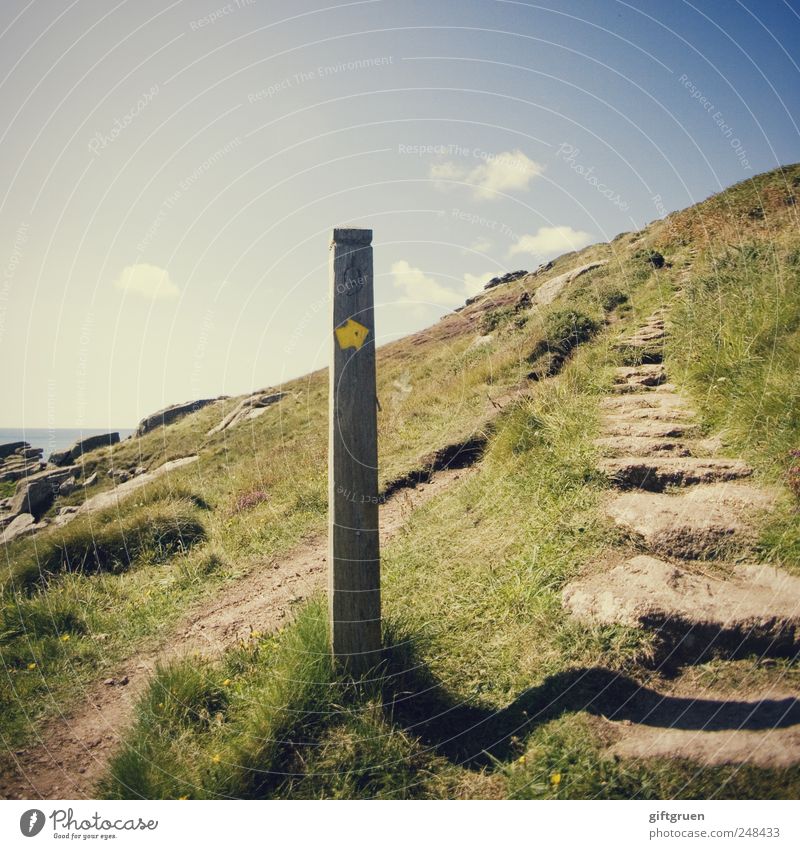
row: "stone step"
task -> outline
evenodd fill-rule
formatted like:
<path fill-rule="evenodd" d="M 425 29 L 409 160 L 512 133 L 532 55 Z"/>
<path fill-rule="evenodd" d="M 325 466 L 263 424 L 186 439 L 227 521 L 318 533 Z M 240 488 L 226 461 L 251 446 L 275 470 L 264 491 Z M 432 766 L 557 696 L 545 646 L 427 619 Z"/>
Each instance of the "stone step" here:
<path fill-rule="evenodd" d="M 618 565 L 609 572 L 599 573 L 567 585 L 563 593 L 563 602 L 574 616 L 591 624 L 622 625 L 656 632 L 674 661 L 678 657 L 695 661 L 716 656 L 741 657 L 755 652 L 761 655 L 794 656 L 800 648 L 800 579 L 768 565 L 740 565 L 732 567 L 731 576 L 725 579 L 695 572 L 647 555 L 640 555 Z"/>
<path fill-rule="evenodd" d="M 688 425 L 694 417 L 691 411 L 679 407 L 672 409 L 661 407 L 637 407 L 632 409 L 616 411 L 603 417 L 604 426 L 611 427 L 629 422 L 663 422 L 667 424 L 679 424 Z"/>
<path fill-rule="evenodd" d="M 613 385 L 612 392 L 619 394 L 650 393 L 661 392 L 676 392 L 677 388 L 674 384 L 668 383 L 663 383 L 659 385 L 650 385 L 636 381 L 632 381 L 627 383 L 618 383 Z"/>
<path fill-rule="evenodd" d="M 688 559 L 709 559 L 720 556 L 735 549 L 744 549 L 754 541 L 753 520 L 772 506 L 776 498 L 775 492 L 745 483 L 719 483 L 693 487 L 674 495 L 637 492 L 624 493 L 612 500 L 607 507 L 607 513 L 619 527 L 647 546 L 651 553 Z"/>
<path fill-rule="evenodd" d="M 673 759 L 688 760 L 703 766 L 720 766 L 730 764 L 746 764 L 762 768 L 783 769 L 800 764 L 800 724 L 797 719 L 800 703 L 796 697 L 785 692 L 778 700 L 761 693 L 750 693 L 747 701 L 724 699 L 709 699 L 715 715 L 709 726 L 703 726 L 702 719 L 692 728 L 686 718 L 695 716 L 694 706 L 703 699 L 702 695 L 685 699 L 686 707 L 684 713 L 676 722 L 678 727 L 654 727 L 656 723 L 634 725 L 629 722 L 613 722 L 609 729 L 619 737 L 607 751 L 608 756 L 618 759 Z M 718 728 L 721 721 L 728 722 L 728 727 Z"/>
<path fill-rule="evenodd" d="M 668 438 L 691 438 L 699 436 L 701 432 L 698 425 L 684 421 L 633 420 L 624 416 L 605 416 L 603 424 L 603 431 L 610 436 L 644 437 L 657 439 Z"/>
<path fill-rule="evenodd" d="M 615 485 L 624 488 L 637 488 L 655 492 L 659 492 L 670 486 L 682 486 L 740 479 L 752 475 L 752 468 L 741 460 L 717 458 L 668 457 L 660 458 L 631 456 L 605 459 L 599 462 L 599 469 L 609 476 Z"/>
<path fill-rule="evenodd" d="M 628 456 L 632 455 L 644 457 L 661 456 L 669 456 L 684 457 L 691 456 L 691 451 L 686 445 L 673 439 L 653 438 L 642 436 L 606 436 L 594 440 L 594 444 L 605 451 L 609 456 Z"/>
<path fill-rule="evenodd" d="M 644 364 L 643 365 L 630 367 L 628 366 L 619 367 L 615 369 L 615 381 L 618 383 L 628 383 L 632 381 L 637 381 L 645 385 L 655 386 L 666 381 L 666 373 L 662 364 Z"/>
<path fill-rule="evenodd" d="M 667 409 L 671 410 L 678 409 L 688 412 L 690 408 L 685 400 L 675 392 L 660 385 L 655 391 L 637 394 L 631 394 L 624 397 L 608 396 L 600 401 L 601 409 L 612 410 L 618 413 L 646 409 Z"/>
<path fill-rule="evenodd" d="M 623 363 L 627 365 L 646 364 L 658 364 L 663 362 L 663 348 L 652 346 L 652 343 L 641 344 L 625 346 L 617 346 L 621 353 L 621 359 Z"/>

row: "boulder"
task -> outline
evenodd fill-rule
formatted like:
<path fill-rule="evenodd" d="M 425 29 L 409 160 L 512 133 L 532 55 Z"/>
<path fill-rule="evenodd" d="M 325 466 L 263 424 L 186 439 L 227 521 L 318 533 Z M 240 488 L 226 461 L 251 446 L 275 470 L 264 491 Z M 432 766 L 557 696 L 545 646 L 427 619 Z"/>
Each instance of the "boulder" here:
<path fill-rule="evenodd" d="M 78 440 L 71 448 L 58 452 L 54 452 L 49 456 L 49 461 L 52 465 L 63 466 L 73 463 L 81 456 L 86 453 L 97 448 L 109 446 L 119 443 L 120 437 L 118 432 L 110 432 L 91 436 Z"/>
<path fill-rule="evenodd" d="M 91 486 L 97 482 L 98 478 L 98 474 L 95 470 L 83 483 L 83 487 L 87 487 Z"/>
<path fill-rule="evenodd" d="M 2 534 L 2 542 L 7 543 L 14 539 L 31 533 L 35 527 L 36 523 L 33 515 L 29 513 L 20 513 L 6 526 Z"/>
<path fill-rule="evenodd" d="M 607 260 L 602 260 L 583 265 L 573 269 L 565 273 L 552 278 L 541 285 L 533 295 L 537 304 L 544 305 L 550 304 L 561 292 L 565 287 L 579 277 L 597 268 L 607 264 Z"/>
<path fill-rule="evenodd" d="M 69 477 L 73 477 L 78 470 L 77 467 L 68 467 L 64 469 L 47 470 L 26 478 L 19 481 L 11 504 L 11 512 L 15 514 L 30 513 L 38 520 L 53 503 L 61 483 Z"/>
<path fill-rule="evenodd" d="M 15 453 L 18 449 L 25 448 L 30 448 L 29 442 L 21 441 L 0 444 L 0 458 L 4 458 Z"/>
<path fill-rule="evenodd" d="M 503 275 L 494 277 L 485 284 L 484 290 L 488 290 L 495 287 L 513 282 L 527 275 L 527 270 L 518 270 L 516 271 L 507 273 Z"/>
<path fill-rule="evenodd" d="M 139 423 L 135 435 L 142 436 L 160 426 L 166 426 L 187 415 L 193 413 L 218 400 L 217 398 L 210 398 L 181 403 L 172 405 L 148 416 Z"/>
<path fill-rule="evenodd" d="M 71 476 L 67 478 L 59 485 L 58 492 L 59 495 L 64 496 L 68 495 L 75 490 L 76 486 L 76 481 L 75 477 Z"/>

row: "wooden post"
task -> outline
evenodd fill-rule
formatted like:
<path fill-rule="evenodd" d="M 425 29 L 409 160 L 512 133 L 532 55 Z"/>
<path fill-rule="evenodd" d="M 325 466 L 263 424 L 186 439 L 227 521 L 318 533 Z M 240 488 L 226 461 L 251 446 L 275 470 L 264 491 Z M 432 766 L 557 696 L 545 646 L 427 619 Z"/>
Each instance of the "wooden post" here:
<path fill-rule="evenodd" d="M 329 511 L 329 603 L 332 651 L 337 662 L 356 678 L 376 666 L 380 659 L 381 639 L 378 503 L 377 411 L 372 246 L 372 231 L 367 229 L 334 229 L 330 266 L 332 313 L 332 355 L 330 372 Z"/>

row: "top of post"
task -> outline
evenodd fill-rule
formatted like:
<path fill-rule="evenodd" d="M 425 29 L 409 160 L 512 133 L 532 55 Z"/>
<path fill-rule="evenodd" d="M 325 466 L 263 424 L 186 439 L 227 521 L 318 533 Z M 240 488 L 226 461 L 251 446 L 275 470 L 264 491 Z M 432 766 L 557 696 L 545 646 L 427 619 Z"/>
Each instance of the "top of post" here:
<path fill-rule="evenodd" d="M 372 229 L 348 228 L 335 228 L 333 231 L 333 243 L 338 244 L 363 245 L 367 245 L 371 244 L 372 236 Z"/>

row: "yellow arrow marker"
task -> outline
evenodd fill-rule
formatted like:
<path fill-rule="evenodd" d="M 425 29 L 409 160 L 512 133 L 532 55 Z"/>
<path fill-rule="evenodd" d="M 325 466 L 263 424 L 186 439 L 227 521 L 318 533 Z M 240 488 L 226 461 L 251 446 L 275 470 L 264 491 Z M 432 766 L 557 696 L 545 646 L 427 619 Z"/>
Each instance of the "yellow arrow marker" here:
<path fill-rule="evenodd" d="M 344 350 L 353 347 L 359 350 L 364 343 L 369 332 L 368 328 L 352 319 L 348 319 L 345 324 L 335 329 L 335 332 L 340 348 Z"/>

